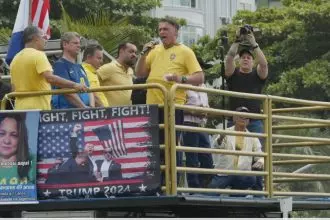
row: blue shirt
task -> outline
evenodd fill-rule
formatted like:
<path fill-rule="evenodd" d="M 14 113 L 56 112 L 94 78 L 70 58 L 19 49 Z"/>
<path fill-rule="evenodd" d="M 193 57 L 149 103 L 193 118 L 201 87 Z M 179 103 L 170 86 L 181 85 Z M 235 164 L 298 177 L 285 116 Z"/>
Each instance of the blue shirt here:
<path fill-rule="evenodd" d="M 76 83 L 83 83 L 87 86 L 89 87 L 89 82 L 87 78 L 87 76 L 83 68 L 80 64 L 73 63 L 63 58 L 61 58 L 55 62 L 53 67 L 54 71 L 54 74 L 65 79 L 72 81 Z M 59 109 L 76 108 L 78 107 L 72 105 L 65 97 L 64 95 L 53 95 L 52 98 L 52 107 L 55 109 Z M 88 106 L 90 105 L 90 101 L 89 94 L 87 93 L 77 93 L 80 98 L 84 104 Z M 57 89 L 57 87 L 53 86 L 53 89 Z"/>

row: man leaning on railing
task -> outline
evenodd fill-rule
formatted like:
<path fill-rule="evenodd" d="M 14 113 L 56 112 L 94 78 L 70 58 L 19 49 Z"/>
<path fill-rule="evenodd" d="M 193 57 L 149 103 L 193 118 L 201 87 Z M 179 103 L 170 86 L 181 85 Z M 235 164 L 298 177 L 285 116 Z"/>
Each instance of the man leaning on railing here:
<path fill-rule="evenodd" d="M 249 171 L 253 168 L 259 169 L 263 169 L 264 165 L 264 158 L 262 157 L 245 156 L 227 155 L 218 154 L 214 156 L 215 169 L 232 170 L 245 170 Z M 255 152 L 262 153 L 261 146 L 259 139 L 255 137 L 233 136 L 222 136 L 218 135 L 215 140 L 214 147 L 227 150 L 232 150 L 250 152 Z M 213 177 L 211 182 L 208 187 L 211 188 L 218 188 L 223 189 L 229 187 L 236 189 L 245 190 L 249 188 L 253 188 L 256 183 L 256 177 L 254 176 L 228 175 L 226 174 L 218 174 Z M 248 132 L 247 127 L 249 123 L 249 119 L 241 116 L 233 116 L 234 126 L 227 129 L 229 130 L 245 132 Z M 235 110 L 241 112 L 250 112 L 246 107 L 240 107 Z"/>
<path fill-rule="evenodd" d="M 90 85 L 85 71 L 81 65 L 77 63 L 77 58 L 80 51 L 80 37 L 78 33 L 74 32 L 67 32 L 62 35 L 61 40 L 61 47 L 63 50 L 63 54 L 61 58 L 55 62 L 54 67 L 54 74 L 73 82 L 84 85 L 88 88 Z M 55 95 L 52 96 L 52 107 L 56 109 L 78 108 L 95 107 L 95 102 L 93 93 L 81 93 L 77 94 L 75 93 L 71 93 L 73 94 Z M 57 89 L 56 85 L 53 89 Z"/>
<path fill-rule="evenodd" d="M 18 92 L 29 92 L 46 90 L 50 90 L 52 85 L 61 88 L 70 88 L 75 89 L 78 91 L 87 91 L 87 86 L 67 80 L 58 76 L 54 75 L 52 67 L 43 51 L 46 43 L 42 30 L 34 26 L 29 26 L 23 30 L 23 40 L 26 47 L 16 55 L 10 65 L 11 81 L 13 91 Z M 50 100 L 50 95 L 44 96 L 22 97 L 16 97 L 15 109 L 34 109 L 49 110 L 51 109 Z"/>

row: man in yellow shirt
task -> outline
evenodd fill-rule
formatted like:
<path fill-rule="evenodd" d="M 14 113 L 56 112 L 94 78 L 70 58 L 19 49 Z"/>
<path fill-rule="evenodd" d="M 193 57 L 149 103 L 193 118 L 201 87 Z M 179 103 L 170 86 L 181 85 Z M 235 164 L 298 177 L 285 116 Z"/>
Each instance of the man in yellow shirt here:
<path fill-rule="evenodd" d="M 28 26 L 23 33 L 23 41 L 26 47 L 16 55 L 10 65 L 11 81 L 13 91 L 21 92 L 26 91 L 30 92 L 35 91 L 43 91 L 51 90 L 51 84 L 62 88 L 72 88 L 78 91 L 86 91 L 87 87 L 84 85 L 78 84 L 54 75 L 52 67 L 43 51 L 46 43 L 43 32 L 38 27 L 32 26 Z M 15 109 L 32 109 L 51 110 L 51 95 L 47 95 L 45 96 L 21 97 L 17 97 L 15 103 Z"/>
<path fill-rule="evenodd" d="M 147 77 L 148 75 L 147 83 L 159 83 L 170 89 L 174 83 L 182 83 L 196 85 L 201 85 L 204 81 L 204 75 L 195 55 L 193 51 L 188 47 L 177 42 L 179 26 L 174 20 L 168 18 L 160 19 L 159 28 L 159 35 L 163 44 L 155 46 L 152 42 L 145 45 L 143 51 L 148 51 L 142 54 L 137 63 L 136 68 L 136 73 L 137 77 Z M 154 89 L 152 90 L 148 90 L 147 95 L 147 104 L 163 104 L 164 98 L 159 90 Z M 176 94 L 176 103 L 181 104 L 185 104 L 186 95 L 184 91 L 178 90 Z"/>
<path fill-rule="evenodd" d="M 87 75 L 90 84 L 90 88 L 99 88 L 100 84 L 96 71 L 102 64 L 103 62 L 103 49 L 100 45 L 96 44 L 91 44 L 86 47 L 84 51 L 83 59 L 84 61 L 82 65 Z M 96 107 L 108 107 L 109 105 L 107 100 L 103 92 L 95 92 L 94 95 L 95 103 Z"/>
<path fill-rule="evenodd" d="M 174 83 L 182 83 L 196 85 L 201 85 L 204 81 L 204 74 L 193 51 L 188 47 L 177 42 L 179 27 L 175 20 L 169 18 L 165 18 L 160 20 L 158 28 L 160 39 L 161 37 L 162 44 L 157 46 L 152 42 L 146 44 L 138 61 L 136 67 L 136 73 L 137 77 L 147 77 L 147 83 L 159 83 L 165 86 L 169 90 Z M 160 90 L 154 89 L 149 89 L 147 92 L 147 104 L 164 104 L 164 98 Z M 176 103 L 180 104 L 184 104 L 186 99 L 186 94 L 184 90 L 177 90 L 175 100 Z M 176 125 L 183 125 L 183 112 L 180 110 L 176 110 L 175 115 Z M 164 123 L 164 114 L 162 109 L 159 110 L 159 123 Z M 182 161 L 182 153 L 177 153 L 177 165 L 181 167 Z M 160 144 L 164 144 L 164 131 L 160 132 L 159 140 Z M 178 131 L 176 137 L 177 143 L 180 135 Z M 160 159 L 165 159 L 162 155 Z"/>
<path fill-rule="evenodd" d="M 143 52 L 136 65 L 136 73 L 137 77 L 148 77 L 147 83 L 159 83 L 165 86 L 169 90 L 174 83 L 182 83 L 196 85 L 201 85 L 204 81 L 204 74 L 193 51 L 188 47 L 182 44 L 177 43 L 177 39 L 179 27 L 175 20 L 168 18 L 160 19 L 159 26 L 159 35 L 163 44 L 155 46 L 153 42 L 147 43 L 144 47 Z M 154 89 L 149 89 L 147 92 L 147 104 L 164 104 L 164 98 L 160 90 Z M 175 102 L 179 104 L 184 104 L 186 100 L 186 96 L 185 91 L 179 89 L 176 93 Z M 176 119 L 176 124 L 183 124 L 183 112 L 177 109 L 175 117 Z M 160 123 L 163 123 L 163 111 L 160 111 L 159 118 L 160 116 Z M 160 138 L 160 143 L 164 142 L 162 136 Z"/>
<path fill-rule="evenodd" d="M 118 46 L 118 58 L 110 63 L 104 65 L 100 67 L 97 71 L 100 81 L 101 86 L 109 86 L 114 85 L 112 86 L 127 85 L 133 85 L 133 71 L 132 67 L 135 65 L 137 57 L 136 53 L 137 49 L 135 45 L 130 43 L 124 43 Z M 131 105 L 131 96 L 132 90 L 122 90 L 120 91 L 112 91 L 104 92 L 110 106 L 116 106 Z"/>

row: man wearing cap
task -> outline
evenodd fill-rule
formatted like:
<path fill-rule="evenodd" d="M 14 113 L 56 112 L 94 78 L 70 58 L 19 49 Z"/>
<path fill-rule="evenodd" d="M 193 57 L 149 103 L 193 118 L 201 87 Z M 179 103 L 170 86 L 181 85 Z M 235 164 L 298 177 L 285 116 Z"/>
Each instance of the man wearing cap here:
<path fill-rule="evenodd" d="M 263 169 L 264 165 L 264 158 L 262 157 L 243 156 L 235 155 L 226 155 L 216 154 L 214 158 L 215 169 L 230 170 L 243 170 L 248 171 L 254 168 L 259 169 Z M 214 146 L 216 148 L 235 151 L 255 152 L 262 153 L 261 146 L 259 139 L 254 137 L 234 136 L 222 136 L 218 135 L 215 140 Z M 208 187 L 211 188 L 219 188 L 221 189 L 229 187 L 233 189 L 237 189 L 244 190 L 253 187 L 256 183 L 256 177 L 254 176 L 226 175 L 228 174 L 218 174 L 213 177 L 211 182 Z M 247 126 L 249 123 L 249 119 L 242 116 L 233 116 L 234 126 L 227 129 L 231 131 L 250 132 L 247 130 Z M 236 111 L 241 112 L 250 112 L 247 108 L 242 106 L 237 108 Z"/>
<path fill-rule="evenodd" d="M 229 91 L 233 91 L 247 93 L 261 94 L 263 88 L 268 75 L 268 64 L 266 58 L 256 41 L 252 32 L 251 34 L 243 35 L 237 34 L 236 40 L 232 45 L 227 54 L 225 62 L 225 75 Z M 241 106 L 247 107 L 251 113 L 260 113 L 261 101 L 257 100 L 230 97 L 229 102 L 229 107 L 232 111 Z M 251 132 L 263 133 L 263 125 L 262 120 L 256 119 L 250 119 L 247 129 Z M 239 45 L 242 41 L 247 42 L 249 45 L 248 49 L 242 49 L 239 53 L 239 68 L 235 67 L 234 59 L 237 53 Z M 262 190 L 262 177 L 257 176 L 257 183 L 254 189 L 258 190 Z M 227 123 L 229 128 L 233 123 L 230 119 Z M 253 68 L 254 62 L 254 57 L 257 61 L 256 68 Z M 264 141 L 260 139 L 262 146 Z M 255 56 L 253 56 L 253 52 Z"/>
<path fill-rule="evenodd" d="M 247 93 L 261 94 L 263 88 L 268 75 L 268 66 L 267 61 L 262 51 L 257 43 L 253 34 L 250 34 L 242 36 L 238 36 L 236 42 L 232 44 L 232 45 L 226 57 L 225 66 L 225 76 L 227 80 L 228 88 L 231 92 L 232 91 Z M 260 113 L 260 108 L 261 102 L 258 100 L 245 99 L 241 98 L 235 98 L 233 97 L 229 99 L 230 110 L 234 111 L 237 107 L 244 106 L 248 108 L 251 113 Z M 263 129 L 262 120 L 257 120 L 251 119 L 248 129 L 251 132 L 263 133 Z M 248 49 L 242 49 L 239 53 L 239 67 L 236 68 L 234 60 L 238 50 L 239 44 L 243 37 L 252 46 Z M 256 68 L 253 68 L 254 62 L 254 57 L 253 52 L 257 61 Z"/>

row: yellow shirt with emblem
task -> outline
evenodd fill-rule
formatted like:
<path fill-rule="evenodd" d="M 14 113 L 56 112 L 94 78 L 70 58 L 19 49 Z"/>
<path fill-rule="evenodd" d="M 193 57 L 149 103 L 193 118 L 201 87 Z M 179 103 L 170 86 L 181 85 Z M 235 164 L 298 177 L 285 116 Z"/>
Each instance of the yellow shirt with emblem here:
<path fill-rule="evenodd" d="M 133 85 L 133 70 L 134 69 L 130 68 L 127 69 L 115 60 L 110 63 L 104 65 L 100 67 L 97 71 L 97 73 L 100 79 L 100 85 L 103 86 L 112 86 L 129 85 Z M 118 91 L 110 91 L 104 92 L 109 104 L 109 106 L 117 106 L 130 105 L 132 104 L 131 100 L 131 96 L 132 90 L 120 90 Z"/>
<path fill-rule="evenodd" d="M 90 84 L 90 88 L 98 88 L 100 87 L 100 83 L 98 77 L 96 73 L 96 69 L 90 64 L 84 62 L 82 65 L 87 75 L 88 80 Z M 103 92 L 97 92 L 96 94 L 102 103 L 104 107 L 108 107 L 109 105 L 107 99 L 104 94 Z"/>
<path fill-rule="evenodd" d="M 15 91 L 19 92 L 24 91 L 34 91 L 51 90 L 51 86 L 46 80 L 42 74 L 47 71 L 53 71 L 52 67 L 47 58 L 44 52 L 31 48 L 25 48 L 16 55 L 11 63 L 10 67 L 11 79 L 11 84 L 14 84 Z M 49 95 L 44 96 L 28 97 L 21 98 L 17 97 L 15 103 L 15 110 L 28 109 L 33 109 L 50 110 L 51 106 L 50 102 L 52 97 Z"/>
<path fill-rule="evenodd" d="M 171 73 L 172 74 L 176 74 L 180 76 L 186 75 L 190 75 L 196 72 L 202 71 L 202 70 L 193 51 L 188 47 L 182 44 L 177 44 L 170 48 L 165 49 L 163 45 L 158 45 L 147 55 L 146 62 L 147 66 L 150 71 L 147 83 L 159 83 L 165 86 L 169 91 L 172 86 L 175 82 L 169 82 L 164 79 L 165 74 Z M 161 91 L 156 89 L 151 89 L 147 91 L 147 104 L 164 104 L 164 99 L 163 95 Z M 184 90 L 177 90 L 175 102 L 178 104 L 184 104 L 186 100 L 186 94 Z"/>

